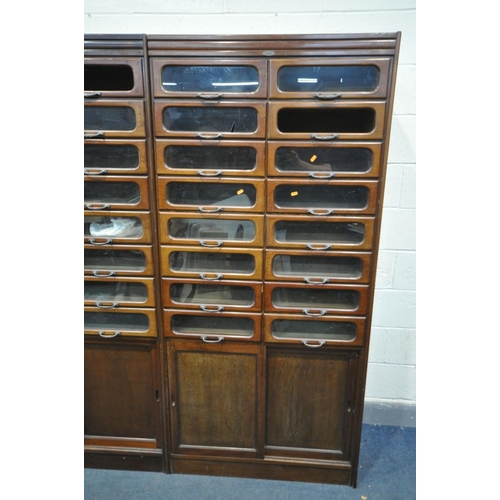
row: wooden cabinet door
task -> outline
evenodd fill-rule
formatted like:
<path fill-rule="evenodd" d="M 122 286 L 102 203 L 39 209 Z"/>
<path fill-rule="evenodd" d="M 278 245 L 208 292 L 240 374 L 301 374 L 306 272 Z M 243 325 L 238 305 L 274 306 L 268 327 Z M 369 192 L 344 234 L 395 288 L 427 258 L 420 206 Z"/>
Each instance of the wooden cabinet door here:
<path fill-rule="evenodd" d="M 172 445 L 172 454 L 220 456 L 256 457 L 262 454 L 262 415 L 263 347 L 259 346 L 235 344 L 219 345 L 207 345 L 199 342 L 173 341 L 168 345 L 168 364 L 170 387 L 170 398 Z"/>
<path fill-rule="evenodd" d="M 353 351 L 332 351 L 276 350 L 269 348 L 267 352 L 267 394 L 265 452 L 266 456 L 305 458 L 328 460 L 350 460 L 350 437 L 353 417 L 357 358 Z"/>

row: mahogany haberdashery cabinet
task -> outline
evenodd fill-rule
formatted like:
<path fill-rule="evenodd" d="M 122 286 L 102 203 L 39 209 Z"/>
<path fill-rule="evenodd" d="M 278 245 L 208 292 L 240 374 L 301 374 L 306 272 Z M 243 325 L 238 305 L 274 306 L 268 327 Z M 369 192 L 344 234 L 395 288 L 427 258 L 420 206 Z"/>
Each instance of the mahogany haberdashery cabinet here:
<path fill-rule="evenodd" d="M 400 38 L 400 33 L 365 34 L 275 35 L 85 35 L 84 235 L 85 467 L 109 468 L 345 484 L 356 486 L 379 237 Z"/>

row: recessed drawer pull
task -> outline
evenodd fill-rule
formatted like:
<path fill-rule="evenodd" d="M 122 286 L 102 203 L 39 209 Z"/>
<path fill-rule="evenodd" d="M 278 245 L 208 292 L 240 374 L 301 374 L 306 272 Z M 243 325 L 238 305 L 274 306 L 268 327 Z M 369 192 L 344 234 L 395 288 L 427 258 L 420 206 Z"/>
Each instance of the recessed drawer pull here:
<path fill-rule="evenodd" d="M 223 138 L 224 135 L 221 133 L 210 135 L 199 133 L 195 136 L 198 138 L 208 140 L 214 140 L 218 139 Z"/>
<path fill-rule="evenodd" d="M 199 275 L 201 279 L 210 280 L 219 280 L 223 278 L 223 274 L 215 274 L 212 276 L 210 276 L 204 273 L 200 273 Z"/>
<path fill-rule="evenodd" d="M 222 175 L 222 171 L 198 171 L 198 175 L 202 176 L 203 177 L 216 177 Z"/>
<path fill-rule="evenodd" d="M 311 250 L 327 250 L 331 248 L 331 245 L 327 244 L 322 245 L 316 244 L 307 244 L 306 247 Z"/>
<path fill-rule="evenodd" d="M 223 97 L 223 94 L 219 93 L 220 94 L 208 94 L 198 93 L 197 96 L 198 98 L 203 99 L 210 100 L 214 100 L 219 99 Z"/>
<path fill-rule="evenodd" d="M 199 243 L 200 245 L 204 247 L 208 247 L 213 248 L 220 247 L 224 244 L 223 243 L 222 241 L 216 241 L 212 243 L 202 240 Z"/>
<path fill-rule="evenodd" d="M 323 346 L 325 343 L 325 341 L 319 341 L 316 343 L 312 343 L 314 344 L 309 343 L 309 341 L 305 340 L 301 342 L 305 345 L 305 346 L 313 348 L 317 348 Z"/>
<path fill-rule="evenodd" d="M 313 97 L 318 99 L 321 100 L 333 100 L 338 99 L 342 97 L 342 94 L 313 94 Z"/>
<path fill-rule="evenodd" d="M 335 212 L 334 211 L 333 209 L 326 209 L 322 210 L 308 209 L 307 212 L 309 214 L 314 215 L 325 216 L 330 215 Z"/>
<path fill-rule="evenodd" d="M 312 134 L 311 137 L 313 139 L 323 141 L 327 141 L 334 140 L 339 138 L 339 136 L 338 134 L 334 134 L 323 136 L 316 134 Z"/>
<path fill-rule="evenodd" d="M 310 172 L 312 173 L 308 173 L 308 176 L 312 178 L 319 179 L 329 179 L 334 177 L 335 175 L 335 173 L 334 172 L 330 172 L 322 173 Z"/>
<path fill-rule="evenodd" d="M 109 305 L 105 305 L 101 302 L 97 302 L 96 301 L 95 306 L 100 308 L 103 309 L 109 309 L 116 308 L 120 305 L 116 302 L 113 302 Z"/>
<path fill-rule="evenodd" d="M 102 175 L 107 174 L 107 170 L 105 169 L 85 169 L 84 171 L 84 175 L 91 176 Z"/>
<path fill-rule="evenodd" d="M 84 93 L 84 98 L 89 98 L 100 97 L 102 96 L 102 92 L 97 92 L 97 91 L 95 92 L 90 92 Z"/>
<path fill-rule="evenodd" d="M 99 138 L 104 137 L 105 133 L 103 132 L 95 132 L 97 133 L 85 134 L 84 132 L 84 139 L 88 139 Z"/>
<path fill-rule="evenodd" d="M 315 310 L 307 309 L 303 309 L 303 313 L 308 316 L 312 316 L 315 317 L 320 316 L 324 316 L 327 312 L 327 310 L 320 310 L 322 309 Z"/>
<path fill-rule="evenodd" d="M 112 334 L 105 334 L 105 332 L 101 331 L 98 332 L 98 333 L 100 337 L 109 339 L 110 338 L 114 338 L 122 334 L 120 333 L 122 332 L 117 331 Z"/>
<path fill-rule="evenodd" d="M 110 208 L 110 204 L 106 204 L 102 203 L 104 204 L 85 204 L 85 207 L 89 210 L 106 210 Z"/>
<path fill-rule="evenodd" d="M 209 305 L 200 305 L 200 309 L 204 311 L 205 312 L 220 312 L 224 311 L 224 306 L 220 305 L 211 306 Z"/>
<path fill-rule="evenodd" d="M 309 284 L 325 284 L 329 282 L 329 279 L 327 278 L 313 278 L 305 277 L 303 281 Z"/>
<path fill-rule="evenodd" d="M 116 275 L 116 271 L 100 272 L 102 271 L 93 271 L 92 274 L 97 277 L 108 278 L 106 277 L 111 277 Z"/>
<path fill-rule="evenodd" d="M 112 239 L 108 239 L 102 242 L 98 242 L 93 238 L 89 238 L 88 241 L 90 244 L 95 245 L 97 246 L 102 245 L 112 244 L 114 240 Z"/>
<path fill-rule="evenodd" d="M 208 209 L 204 207 L 198 207 L 198 209 L 200 212 L 207 213 L 212 213 L 221 212 L 223 209 L 223 207 L 216 207 L 212 209 Z"/>
<path fill-rule="evenodd" d="M 213 339 L 211 339 L 207 336 L 202 336 L 201 338 L 204 342 L 209 343 L 218 343 L 224 340 L 224 337 L 220 336 L 221 337 L 216 337 Z"/>

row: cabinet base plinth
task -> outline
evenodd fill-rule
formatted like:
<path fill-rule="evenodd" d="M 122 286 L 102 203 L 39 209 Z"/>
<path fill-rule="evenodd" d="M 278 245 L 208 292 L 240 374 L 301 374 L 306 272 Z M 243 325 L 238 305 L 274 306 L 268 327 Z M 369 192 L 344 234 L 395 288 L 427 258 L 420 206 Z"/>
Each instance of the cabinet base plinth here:
<path fill-rule="evenodd" d="M 163 455 L 155 455 L 120 453 L 92 452 L 85 452 L 84 463 L 84 468 L 108 469 L 137 471 L 164 472 Z"/>

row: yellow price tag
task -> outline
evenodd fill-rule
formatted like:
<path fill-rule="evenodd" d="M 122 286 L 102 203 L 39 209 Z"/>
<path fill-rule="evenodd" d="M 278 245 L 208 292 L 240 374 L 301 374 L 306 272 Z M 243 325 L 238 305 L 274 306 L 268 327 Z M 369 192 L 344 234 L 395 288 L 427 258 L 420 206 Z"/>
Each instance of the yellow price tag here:
<path fill-rule="evenodd" d="M 292 196 L 297 196 L 299 194 L 298 191 L 294 191 L 289 194 Z"/>
<path fill-rule="evenodd" d="M 310 158 L 310 162 L 314 162 L 317 158 L 317 157 L 318 156 L 314 155 Z"/>
<path fill-rule="evenodd" d="M 244 193 L 244 190 L 243 189 L 239 189 L 237 192 L 238 195 L 240 195 Z"/>

